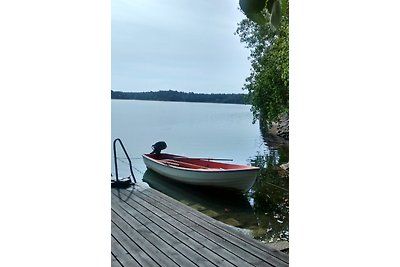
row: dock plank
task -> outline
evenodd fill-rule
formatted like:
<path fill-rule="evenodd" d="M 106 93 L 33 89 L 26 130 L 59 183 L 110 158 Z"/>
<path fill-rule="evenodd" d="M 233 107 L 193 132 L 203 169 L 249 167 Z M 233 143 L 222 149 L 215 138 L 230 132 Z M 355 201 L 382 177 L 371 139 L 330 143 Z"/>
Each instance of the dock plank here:
<path fill-rule="evenodd" d="M 118 262 L 116 258 L 113 254 L 112 252 L 111 254 L 111 266 L 114 267 L 120 267 L 124 266 L 122 265 Z"/>
<path fill-rule="evenodd" d="M 113 235 L 112 237 L 111 235 L 111 250 L 112 254 L 116 257 L 118 257 L 122 255 L 128 254 L 128 253 L 118 242 Z"/>
<path fill-rule="evenodd" d="M 187 248 L 186 250 L 184 245 L 171 235 L 164 231 L 156 225 L 152 223 L 143 224 L 135 218 L 120 206 L 114 204 L 113 209 L 117 210 L 119 216 L 124 220 L 130 222 L 130 226 L 138 232 L 152 244 L 158 247 L 159 249 L 179 266 L 197 266 L 192 261 L 185 257 L 182 253 L 188 253 L 192 257 L 195 252 L 191 250 L 192 254 Z"/>
<path fill-rule="evenodd" d="M 153 199 L 142 194 L 139 192 L 134 196 L 139 196 L 139 198 L 134 200 L 139 201 L 143 204 L 146 202 L 140 198 L 144 198 L 152 205 L 158 205 L 158 208 L 163 210 L 165 214 L 169 213 L 176 219 L 182 222 L 209 240 L 219 245 L 223 248 L 230 252 L 235 257 L 234 261 L 240 263 L 240 266 L 247 266 L 252 264 L 258 266 L 273 266 L 269 262 L 265 262 L 265 257 L 269 256 L 264 253 L 260 253 L 256 256 L 248 252 L 245 247 L 249 245 L 244 242 L 238 243 L 232 242 L 231 243 L 229 239 L 217 232 L 211 231 L 210 228 L 205 228 L 201 223 L 197 223 L 190 218 L 186 217 L 172 209 L 169 209 L 164 205 L 166 201 L 161 204 Z M 279 261 L 271 257 L 269 260 L 279 266 Z"/>
<path fill-rule="evenodd" d="M 167 214 L 161 214 L 162 211 L 158 211 L 155 207 L 150 206 L 135 196 L 134 198 L 126 201 L 127 209 L 131 206 L 132 212 L 135 212 L 136 216 L 140 217 L 140 215 L 146 213 L 147 218 L 142 218 L 143 222 L 150 224 L 152 219 L 162 226 L 163 229 L 173 234 L 188 246 L 206 256 L 207 259 L 211 262 L 213 266 L 238 266 L 233 263 L 241 264 L 239 266 L 249 266 L 249 263 L 236 256 L 235 254 L 231 253 L 216 243 L 209 242 L 210 240 L 199 234 L 176 219 Z M 208 265 L 201 265 L 203 266 L 209 266 L 206 262 L 202 263 Z"/>
<path fill-rule="evenodd" d="M 136 185 L 132 188 L 126 189 L 112 189 L 112 208 L 111 212 L 112 248 L 112 266 L 120 267 L 137 266 L 205 266 L 209 267 L 220 266 L 226 267 L 233 266 L 289 266 L 288 255 L 272 248 L 241 233 L 235 229 L 213 219 L 151 188 Z"/>
<path fill-rule="evenodd" d="M 235 243 L 237 239 L 243 245 L 242 240 L 249 245 L 245 247 L 251 250 L 251 253 L 262 255 L 266 253 L 286 263 L 289 263 L 288 255 L 277 250 L 269 247 L 262 243 L 258 241 L 243 235 L 243 234 L 233 231 L 231 227 L 224 224 L 208 216 L 196 211 L 192 209 L 187 209 L 186 205 L 183 204 L 178 201 L 167 196 L 155 190 L 147 191 L 141 191 L 141 193 L 146 195 L 155 199 L 155 201 L 167 206 L 171 209 L 193 220 L 197 223 L 202 225 L 206 225 L 212 229 L 228 238 Z"/>
<path fill-rule="evenodd" d="M 272 266 L 268 264 L 264 265 L 262 260 L 254 257 L 250 254 L 246 253 L 242 249 L 227 242 L 223 239 L 209 231 L 196 224 L 184 217 L 169 210 L 167 211 L 172 213 L 170 214 L 165 213 L 162 209 L 162 205 L 158 205 L 158 209 L 153 205 L 155 204 L 151 198 L 147 199 L 151 202 L 144 201 L 141 197 L 147 197 L 145 196 L 139 196 L 140 192 L 131 199 L 126 201 L 134 205 L 138 205 L 144 206 L 151 211 L 155 212 L 160 218 L 164 218 L 169 221 L 173 225 L 179 225 L 180 228 L 186 228 L 186 231 L 190 230 L 192 236 L 196 233 L 196 238 L 201 242 L 205 243 L 209 246 L 220 255 L 227 261 L 237 266 L 252 266 L 252 264 L 258 264 L 258 266 Z M 208 252 L 207 256 L 210 257 L 211 256 Z"/>
<path fill-rule="evenodd" d="M 149 231 L 143 231 L 145 230 L 137 231 L 134 229 L 113 211 L 112 214 L 112 220 L 116 227 L 120 229 L 129 239 L 124 239 L 126 246 L 129 240 L 134 241 L 139 248 L 149 256 L 155 262 L 160 266 L 180 266 L 177 264 L 168 257 L 162 249 L 171 249 L 168 247 L 162 246 L 158 246 L 153 244 L 144 237 L 151 232 Z M 135 255 L 135 253 L 131 253 L 131 251 L 138 252 L 135 246 L 132 251 L 132 247 L 128 247 L 128 248 L 124 246 L 131 255 Z M 133 240 L 129 237 L 133 237 L 136 239 Z M 113 227 L 112 230 L 113 233 Z"/>
<path fill-rule="evenodd" d="M 141 265 L 134 260 L 131 255 L 127 254 L 123 254 L 119 256 L 114 256 L 114 259 L 112 259 L 112 266 L 128 266 L 137 267 L 141 267 Z"/>
<path fill-rule="evenodd" d="M 140 246 L 133 241 L 127 236 L 126 236 L 113 222 L 111 226 L 112 233 L 112 237 L 113 237 L 117 240 L 125 250 L 129 252 L 130 255 L 134 255 L 134 256 L 138 263 L 142 266 L 161 266 L 143 250 L 142 246 Z M 130 266 L 128 263 L 127 265 L 123 265 L 126 266 Z"/>
<path fill-rule="evenodd" d="M 209 266 L 213 267 L 218 266 L 233 266 L 231 265 L 224 265 L 222 260 L 215 257 L 211 259 L 205 257 L 199 252 L 204 246 L 199 243 L 190 242 L 192 241 L 181 232 L 150 212 L 150 213 L 140 205 L 132 202 L 133 206 L 129 205 L 127 200 L 127 203 L 119 203 L 122 209 L 124 209 L 130 216 L 134 216 L 136 220 L 140 221 L 145 226 L 154 233 L 158 233 L 160 238 L 173 247 L 183 255 L 192 261 L 197 264 L 201 264 L 201 266 Z M 124 219 L 129 219 L 128 217 L 124 217 Z M 215 263 L 221 264 L 217 266 Z M 186 267 L 190 265 L 185 264 Z"/>

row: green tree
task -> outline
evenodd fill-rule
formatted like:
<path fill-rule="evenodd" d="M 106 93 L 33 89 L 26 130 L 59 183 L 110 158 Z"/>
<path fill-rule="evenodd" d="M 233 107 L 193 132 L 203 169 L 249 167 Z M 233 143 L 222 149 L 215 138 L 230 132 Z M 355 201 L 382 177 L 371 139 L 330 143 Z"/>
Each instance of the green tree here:
<path fill-rule="evenodd" d="M 249 93 L 249 99 L 252 104 L 252 108 L 254 120 L 259 119 L 268 124 L 277 121 L 282 114 L 288 113 L 289 105 L 289 28 L 288 5 L 285 3 L 285 9 L 280 20 L 278 29 L 272 22 L 272 20 L 261 23 L 248 18 L 241 21 L 236 32 L 239 36 L 241 41 L 245 43 L 247 48 L 251 51 L 250 57 L 252 69 L 250 75 L 246 80 L 244 87 Z M 261 11 L 264 17 L 268 17 L 270 14 L 267 6 Z"/>

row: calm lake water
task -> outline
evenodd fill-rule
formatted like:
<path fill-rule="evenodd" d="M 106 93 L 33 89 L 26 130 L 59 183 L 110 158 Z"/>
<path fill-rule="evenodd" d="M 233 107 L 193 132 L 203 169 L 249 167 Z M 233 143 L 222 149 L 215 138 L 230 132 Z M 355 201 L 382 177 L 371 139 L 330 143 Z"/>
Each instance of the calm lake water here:
<path fill-rule="evenodd" d="M 257 239 L 267 242 L 275 242 L 289 239 L 288 224 L 288 178 L 277 173 L 273 167 L 285 157 L 281 151 L 273 147 L 268 147 L 260 131 L 258 123 L 252 125 L 252 114 L 248 105 L 172 102 L 128 100 L 112 100 L 112 142 L 116 137 L 121 139 L 132 161 L 136 179 L 146 185 L 156 189 L 218 220 L 243 229 Z M 239 164 L 260 166 L 262 170 L 255 185 L 247 194 L 236 194 L 219 190 L 206 189 L 174 182 L 149 170 L 144 165 L 141 155 L 152 151 L 151 146 L 158 141 L 165 141 L 169 147 L 163 152 L 196 157 L 230 158 L 235 163 Z M 121 148 L 118 145 L 117 150 L 119 177 L 129 176 L 129 166 Z M 113 155 L 111 155 L 112 172 L 115 176 Z"/>

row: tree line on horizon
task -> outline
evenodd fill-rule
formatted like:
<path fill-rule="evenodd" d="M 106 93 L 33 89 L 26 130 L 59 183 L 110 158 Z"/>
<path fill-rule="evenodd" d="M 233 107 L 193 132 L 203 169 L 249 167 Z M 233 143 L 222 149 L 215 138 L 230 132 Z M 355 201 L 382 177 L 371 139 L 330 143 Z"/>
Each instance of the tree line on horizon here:
<path fill-rule="evenodd" d="M 164 101 L 187 102 L 201 102 L 210 103 L 243 104 L 247 104 L 247 94 L 237 94 L 231 93 L 227 94 L 223 93 L 215 93 L 205 94 L 207 93 L 182 92 L 171 90 L 166 91 L 160 90 L 161 91 L 139 92 L 129 92 L 115 91 L 111 90 L 111 99 L 122 99 L 145 100 Z"/>

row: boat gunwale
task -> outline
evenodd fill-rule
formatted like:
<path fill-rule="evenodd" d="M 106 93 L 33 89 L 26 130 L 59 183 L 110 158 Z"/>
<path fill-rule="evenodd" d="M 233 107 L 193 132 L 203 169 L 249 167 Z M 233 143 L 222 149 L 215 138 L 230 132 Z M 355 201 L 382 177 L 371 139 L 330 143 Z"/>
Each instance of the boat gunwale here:
<path fill-rule="evenodd" d="M 215 173 L 236 172 L 244 172 L 260 170 L 260 168 L 259 167 L 243 165 L 238 165 L 240 166 L 246 167 L 246 169 L 217 169 L 219 170 L 211 169 L 196 169 L 181 167 L 177 166 L 169 165 L 160 161 L 147 156 L 147 154 L 143 154 L 142 156 L 147 159 L 148 159 L 157 164 L 174 169 L 188 171 L 192 172 L 209 173 Z M 229 164 L 232 165 L 236 165 L 238 164 Z M 172 155 L 174 154 L 170 154 L 168 155 Z M 177 156 L 179 155 L 174 155 Z"/>

